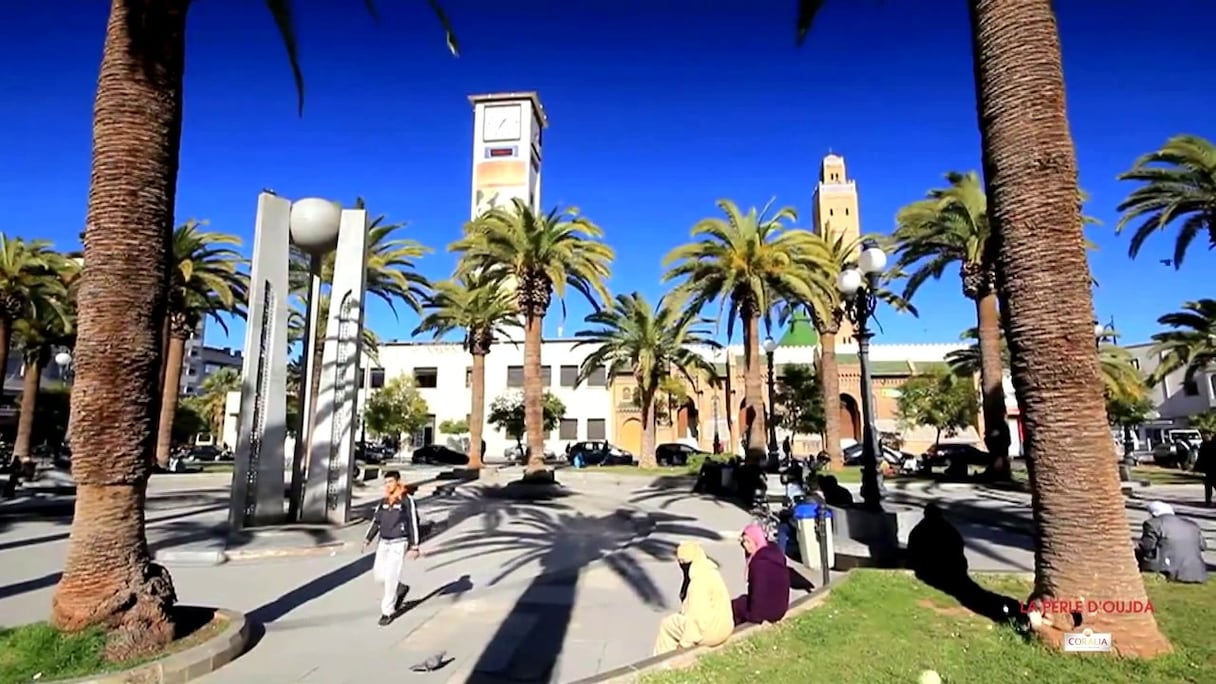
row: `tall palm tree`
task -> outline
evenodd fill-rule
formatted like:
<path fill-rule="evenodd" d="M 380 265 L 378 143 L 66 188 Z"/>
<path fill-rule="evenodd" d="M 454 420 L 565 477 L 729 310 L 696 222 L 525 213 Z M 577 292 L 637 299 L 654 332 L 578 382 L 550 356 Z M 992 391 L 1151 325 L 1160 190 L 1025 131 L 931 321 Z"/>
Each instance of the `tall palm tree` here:
<path fill-rule="evenodd" d="M 541 353 L 543 320 L 555 295 L 564 304 L 567 287 L 582 295 L 596 308 L 609 297 L 606 284 L 614 254 L 612 248 L 602 242 L 603 231 L 574 208 L 555 208 L 546 213 L 534 210 L 522 201 L 514 199 L 510 207 L 493 209 L 465 226 L 463 237 L 449 247 L 449 251 L 461 253 L 461 274 L 483 271 L 490 280 L 513 289 L 524 326 L 524 409 L 529 454 L 527 473 L 544 470 L 543 391 L 541 373 Z"/>
<path fill-rule="evenodd" d="M 23 460 L 30 458 L 34 424 L 37 413 L 37 402 L 41 388 L 41 377 L 56 348 L 72 347 L 75 336 L 75 315 L 74 298 L 78 267 L 72 260 L 60 259 L 58 266 L 57 278 L 59 285 L 50 292 L 45 292 L 47 306 L 42 307 L 32 316 L 15 321 L 13 328 L 23 356 L 23 384 L 17 430 L 12 455 Z"/>
<path fill-rule="evenodd" d="M 978 328 L 978 344 L 980 351 L 980 378 L 984 424 L 984 441 L 993 459 L 993 474 L 1002 477 L 1010 476 L 1008 453 L 1010 438 L 1006 414 L 1000 346 L 1001 334 L 996 282 L 994 245 L 991 241 L 985 192 L 978 174 L 974 171 L 966 173 L 951 172 L 946 175 L 947 187 L 930 190 L 926 199 L 915 202 L 901 209 L 896 216 L 897 227 L 893 235 L 897 248 L 896 268 L 909 272 L 902 297 L 910 299 L 927 280 L 940 278 L 949 267 L 958 263 L 964 296 L 974 303 Z"/>
<path fill-rule="evenodd" d="M 1177 222 L 1179 231 L 1175 240 L 1172 261 L 1175 268 L 1180 268 L 1186 253 L 1196 238 L 1206 235 L 1209 248 L 1216 248 L 1216 145 L 1204 138 L 1193 135 L 1178 135 L 1169 139 L 1162 148 L 1137 158 L 1132 169 L 1119 175 L 1117 179 L 1144 183 L 1129 195 L 1116 209 L 1123 213 L 1115 229 L 1120 233 L 1132 223 L 1136 223 L 1129 246 L 1129 256 L 1135 258 L 1149 237 Z"/>
<path fill-rule="evenodd" d="M 84 242 L 85 271 L 80 292 L 80 311 L 72 426 L 73 474 L 77 484 L 77 503 L 67 561 L 53 601 L 51 623 L 69 632 L 100 624 L 112 629 L 107 655 L 115 660 L 150 653 L 172 640 L 174 630 L 169 609 L 175 600 L 171 578 L 164 568 L 152 563 L 146 540 L 142 505 L 155 444 L 158 419 L 155 409 L 161 371 L 163 328 L 171 263 L 171 244 L 182 125 L 184 62 L 188 0 L 154 2 L 111 0 L 93 115 L 93 159 Z M 303 92 L 290 0 L 267 2 L 287 51 L 302 108 Z M 457 47 L 439 2 L 428 2 L 445 26 L 451 51 Z"/>
<path fill-rule="evenodd" d="M 6 372 L 13 328 L 16 322 L 24 320 L 46 320 L 45 315 L 59 313 L 63 283 L 58 276 L 64 267 L 64 257 L 53 250 L 51 243 L 37 240 L 28 242 L 18 238 L 12 238 L 0 233 L 0 372 Z"/>
<path fill-rule="evenodd" d="M 583 361 L 579 374 L 579 382 L 586 380 L 595 369 L 606 368 L 609 377 L 627 373 L 635 378 L 642 416 L 642 445 L 638 464 L 645 469 L 657 467 L 655 451 L 655 398 L 665 388 L 670 395 L 676 388 L 669 381 L 677 374 L 692 383 L 694 377 L 705 376 L 716 379 L 715 366 L 690 347 L 718 348 L 718 344 L 709 337 L 710 331 L 702 326 L 712 321 L 700 317 L 697 308 L 686 307 L 680 293 L 664 296 L 654 308 L 640 293 L 619 296 L 606 308 L 586 317 L 586 322 L 600 327 L 578 331 L 576 346 L 596 345 L 596 349 Z"/>
<path fill-rule="evenodd" d="M 241 387 L 241 372 L 234 368 L 222 368 L 207 376 L 202 382 L 199 395 L 191 398 L 193 404 L 199 414 L 206 422 L 212 435 L 218 437 L 223 435 L 223 424 L 226 417 L 227 398 L 231 392 L 240 391 Z"/>
<path fill-rule="evenodd" d="M 1181 311 L 1167 313 L 1158 319 L 1158 324 L 1174 328 L 1151 336 L 1154 343 L 1153 352 L 1162 360 L 1149 378 L 1149 385 L 1156 385 L 1168 375 L 1179 370 L 1185 370 L 1184 380 L 1191 383 L 1198 372 L 1216 367 L 1216 299 L 1202 299 L 1184 303 Z"/>
<path fill-rule="evenodd" d="M 1110 438 L 1093 339 L 1093 304 L 1080 207 L 1075 151 L 1068 124 L 1059 34 L 1051 0 L 968 0 L 980 135 L 991 229 L 997 245 L 997 283 L 1003 320 L 1011 352 L 1012 377 L 1024 423 L 1036 530 L 1036 564 L 1035 597 L 1119 596 L 1129 600 L 1147 600 L 1136 560 L 1126 540 L 1126 519 L 1114 445 Z M 1123 635 L 1114 649 L 1124 656 L 1151 656 L 1172 650 L 1151 613 L 1086 615 L 1084 624 L 1096 631 Z M 1050 615 L 1037 634 L 1057 648 L 1063 645 L 1062 625 L 1072 625 L 1072 615 Z M 805 38 L 825 0 L 799 0 L 798 39 Z"/>
<path fill-rule="evenodd" d="M 718 320 L 726 314 L 728 338 L 732 337 L 737 321 L 743 325 L 745 387 L 744 392 L 745 439 L 749 456 L 763 450 L 766 432 L 760 348 L 760 327 L 762 319 L 768 321 L 778 302 L 785 300 L 805 302 L 813 300 L 836 285 L 822 267 L 826 257 L 814 233 L 787 226 L 798 218 L 793 207 L 783 207 L 771 213 L 772 201 L 760 209 L 752 208 L 745 213 L 731 200 L 720 200 L 717 204 L 725 216 L 705 218 L 694 225 L 691 231 L 692 242 L 676 248 L 665 257 L 665 281 L 679 281 L 679 288 L 687 295 L 690 308 L 698 312 L 710 302 L 719 302 Z"/>
<path fill-rule="evenodd" d="M 431 332 L 437 338 L 458 330 L 464 332 L 464 348 L 472 355 L 471 400 L 468 427 L 470 440 L 469 453 L 469 469 L 481 469 L 485 455 L 480 451 L 485 419 L 485 360 L 497 338 L 506 336 L 506 328 L 520 326 L 517 303 L 512 293 L 504 288 L 484 271 L 462 273 L 452 280 L 435 283 L 433 294 L 426 303 L 427 312 L 414 332 L 415 336 L 425 332 Z"/>
<path fill-rule="evenodd" d="M 241 240 L 233 235 L 203 230 L 201 222 L 189 221 L 175 228 L 172 247 L 173 267 L 170 276 L 167 325 L 167 342 L 156 450 L 156 463 L 163 468 L 167 468 L 172 446 L 172 429 L 180 393 L 180 381 L 186 343 L 194 334 L 201 320 L 209 317 L 227 331 L 224 314 L 244 317 L 249 288 L 248 276 L 240 270 L 246 259 L 233 247 L 241 245 Z"/>

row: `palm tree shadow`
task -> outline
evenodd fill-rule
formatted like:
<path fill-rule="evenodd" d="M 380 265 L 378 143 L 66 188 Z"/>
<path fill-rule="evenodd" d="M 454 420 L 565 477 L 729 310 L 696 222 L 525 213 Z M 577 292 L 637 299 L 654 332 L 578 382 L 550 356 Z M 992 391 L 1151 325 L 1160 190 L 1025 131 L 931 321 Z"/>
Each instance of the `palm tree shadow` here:
<path fill-rule="evenodd" d="M 654 480 L 651 484 L 633 491 L 628 501 L 630 504 L 654 507 L 665 511 L 684 501 L 694 500 L 712 503 L 720 507 L 738 507 L 733 501 L 696 491 L 694 478 L 683 476 L 662 476 Z"/>
<path fill-rule="evenodd" d="M 519 504 L 497 507 L 494 513 L 486 516 L 482 529 L 459 534 L 432 555 L 457 554 L 436 567 L 458 564 L 474 556 L 511 554 L 487 585 L 498 584 L 525 568 L 533 577 L 479 656 L 466 682 L 485 684 L 492 682 L 547 682 L 553 680 L 569 628 L 583 568 L 599 560 L 647 606 L 666 607 L 664 596 L 642 563 L 645 559 L 668 560 L 674 558 L 676 544 L 663 536 L 720 540 L 718 533 L 695 526 L 692 518 L 671 515 L 643 516 L 623 508 L 603 515 L 588 514 L 568 505 L 549 503 L 543 504 Z"/>

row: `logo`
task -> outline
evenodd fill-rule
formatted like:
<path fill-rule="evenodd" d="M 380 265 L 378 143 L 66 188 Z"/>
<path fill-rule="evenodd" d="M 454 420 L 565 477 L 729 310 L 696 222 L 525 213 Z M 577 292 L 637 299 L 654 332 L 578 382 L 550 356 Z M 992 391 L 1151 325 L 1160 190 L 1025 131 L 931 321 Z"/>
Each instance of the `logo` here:
<path fill-rule="evenodd" d="M 1096 633 L 1087 628 L 1082 633 L 1067 633 L 1064 638 L 1064 650 L 1068 652 L 1107 652 L 1111 650 L 1112 639 L 1110 633 Z"/>

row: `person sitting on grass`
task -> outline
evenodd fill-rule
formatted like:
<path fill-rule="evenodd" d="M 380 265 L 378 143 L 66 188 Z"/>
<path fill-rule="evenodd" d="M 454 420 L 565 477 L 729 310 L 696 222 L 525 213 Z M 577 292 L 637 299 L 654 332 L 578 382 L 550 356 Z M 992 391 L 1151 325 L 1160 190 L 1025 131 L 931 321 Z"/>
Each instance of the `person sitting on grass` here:
<path fill-rule="evenodd" d="M 950 593 L 968 582 L 968 565 L 963 538 L 957 529 L 946 519 L 938 503 L 929 503 L 924 507 L 922 520 L 915 525 L 909 535 L 907 545 L 908 565 L 918 579 L 931 586 Z"/>
<path fill-rule="evenodd" d="M 661 622 L 653 653 L 659 655 L 679 649 L 701 645 L 716 646 L 725 642 L 734 628 L 731 612 L 731 601 L 728 590 L 716 564 L 708 558 L 700 544 L 689 541 L 680 544 L 677 549 L 676 558 L 684 575 L 684 587 L 681 592 L 682 607 L 679 613 L 667 617 Z"/>
<path fill-rule="evenodd" d="M 740 538 L 746 561 L 745 574 L 747 593 L 734 599 L 731 604 L 734 624 L 776 622 L 784 618 L 789 606 L 789 573 L 784 555 L 777 546 L 769 542 L 763 528 L 753 523 L 744 528 Z"/>
<path fill-rule="evenodd" d="M 824 500 L 829 506 L 846 507 L 850 507 L 854 504 L 854 500 L 850 491 L 838 483 L 837 477 L 830 475 L 825 475 L 818 478 L 818 486 Z"/>
<path fill-rule="evenodd" d="M 1136 555 L 1142 571 L 1164 574 L 1170 581 L 1186 583 L 1204 583 L 1208 577 L 1203 553 L 1207 548 L 1202 529 L 1195 522 L 1176 515 L 1171 505 L 1158 501 L 1148 503 L 1149 520 L 1144 521 L 1142 535 L 1136 549 Z"/>

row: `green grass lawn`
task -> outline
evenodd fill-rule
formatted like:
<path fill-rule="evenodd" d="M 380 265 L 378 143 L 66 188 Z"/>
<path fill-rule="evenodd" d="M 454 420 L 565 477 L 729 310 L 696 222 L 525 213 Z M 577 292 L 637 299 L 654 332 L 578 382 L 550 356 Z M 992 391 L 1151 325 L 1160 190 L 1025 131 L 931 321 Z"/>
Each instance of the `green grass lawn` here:
<path fill-rule="evenodd" d="M 35 676 L 41 673 L 39 679 L 49 681 L 85 675 L 105 670 L 109 666 L 102 655 L 105 644 L 105 634 L 99 629 L 89 630 L 78 634 L 68 635 L 58 632 L 44 622 L 15 628 L 0 628 L 0 683 L 5 684 L 33 681 Z"/>
<path fill-rule="evenodd" d="M 1132 479 L 1138 481 L 1147 481 L 1152 484 L 1165 485 L 1192 484 L 1202 484 L 1202 474 L 1173 468 L 1164 468 L 1148 465 L 1132 468 Z"/>
<path fill-rule="evenodd" d="M 964 610 L 953 599 L 926 586 L 907 574 L 861 569 L 831 594 L 822 605 L 707 656 L 691 669 L 657 673 L 642 680 L 648 684 L 791 682 L 806 683 L 874 684 L 915 682 L 923 670 L 935 670 L 947 684 L 1054 683 L 1058 682 L 1150 684 L 1216 683 L 1216 640 L 1212 636 L 1212 625 L 1216 623 L 1216 583 L 1201 586 L 1169 584 L 1155 577 L 1145 577 L 1159 624 L 1176 647 L 1176 653 L 1148 662 L 1121 660 L 1111 656 L 1057 653 L 1026 641 L 1010 627 L 1000 626 Z M 1030 582 L 1021 576 L 977 576 L 984 586 L 1020 600 L 1029 594 Z"/>

